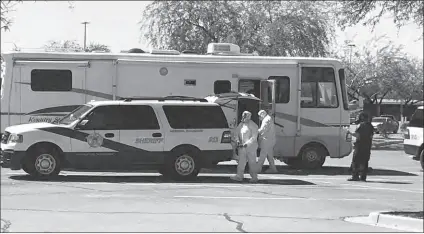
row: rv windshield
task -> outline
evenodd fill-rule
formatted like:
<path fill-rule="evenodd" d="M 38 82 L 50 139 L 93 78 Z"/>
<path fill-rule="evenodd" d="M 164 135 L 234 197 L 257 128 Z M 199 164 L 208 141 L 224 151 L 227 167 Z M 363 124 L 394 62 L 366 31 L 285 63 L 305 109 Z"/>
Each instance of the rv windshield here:
<path fill-rule="evenodd" d="M 62 125 L 66 125 L 70 124 L 75 121 L 81 118 L 81 116 L 82 116 L 94 106 L 91 105 L 82 105 L 67 115 L 59 121 L 59 124 Z"/>

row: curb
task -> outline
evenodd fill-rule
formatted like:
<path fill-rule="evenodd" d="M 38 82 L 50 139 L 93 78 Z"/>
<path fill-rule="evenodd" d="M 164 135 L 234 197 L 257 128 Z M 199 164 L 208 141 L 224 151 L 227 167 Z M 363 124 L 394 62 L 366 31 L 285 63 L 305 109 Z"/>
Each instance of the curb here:
<path fill-rule="evenodd" d="M 419 219 L 397 216 L 392 215 L 384 214 L 381 212 L 371 212 L 368 217 L 371 221 L 374 224 L 385 227 L 401 230 L 415 232 L 423 232 L 423 220 Z"/>

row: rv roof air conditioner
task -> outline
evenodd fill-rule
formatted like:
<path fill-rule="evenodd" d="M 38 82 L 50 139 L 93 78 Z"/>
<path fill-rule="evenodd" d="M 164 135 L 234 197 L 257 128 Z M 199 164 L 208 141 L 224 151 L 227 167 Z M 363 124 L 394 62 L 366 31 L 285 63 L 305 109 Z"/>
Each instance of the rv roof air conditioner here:
<path fill-rule="evenodd" d="M 209 45 L 208 43 L 207 54 L 226 55 L 240 55 L 240 47 L 237 45 L 229 43 L 210 43 Z"/>

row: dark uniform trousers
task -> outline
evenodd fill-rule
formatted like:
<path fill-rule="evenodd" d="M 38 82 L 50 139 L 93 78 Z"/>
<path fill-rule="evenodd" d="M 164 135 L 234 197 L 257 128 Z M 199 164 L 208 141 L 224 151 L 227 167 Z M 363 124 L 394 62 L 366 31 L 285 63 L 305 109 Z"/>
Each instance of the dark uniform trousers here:
<path fill-rule="evenodd" d="M 355 143 L 351 168 L 352 168 L 352 178 L 357 179 L 366 180 L 368 172 L 368 163 L 370 159 L 371 149 L 371 142 L 363 142 L 359 143 Z"/>

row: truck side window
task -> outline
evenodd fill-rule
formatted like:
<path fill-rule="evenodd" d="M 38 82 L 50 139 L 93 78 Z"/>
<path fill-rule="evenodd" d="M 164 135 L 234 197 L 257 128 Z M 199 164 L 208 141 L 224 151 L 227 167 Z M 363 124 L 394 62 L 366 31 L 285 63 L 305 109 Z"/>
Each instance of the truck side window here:
<path fill-rule="evenodd" d="M 33 69 L 31 72 L 31 90 L 34 91 L 53 92 L 57 92 L 72 91 L 72 72 L 69 70 L 64 70 L 42 69 Z"/>
<path fill-rule="evenodd" d="M 160 129 L 159 123 L 156 115 L 152 107 L 147 105 L 121 105 L 119 108 L 119 112 L 121 113 L 123 120 L 120 127 L 121 130 L 155 130 Z"/>
<path fill-rule="evenodd" d="M 228 93 L 231 91 L 231 82 L 227 80 L 218 80 L 214 82 L 214 92 L 215 94 Z"/>

